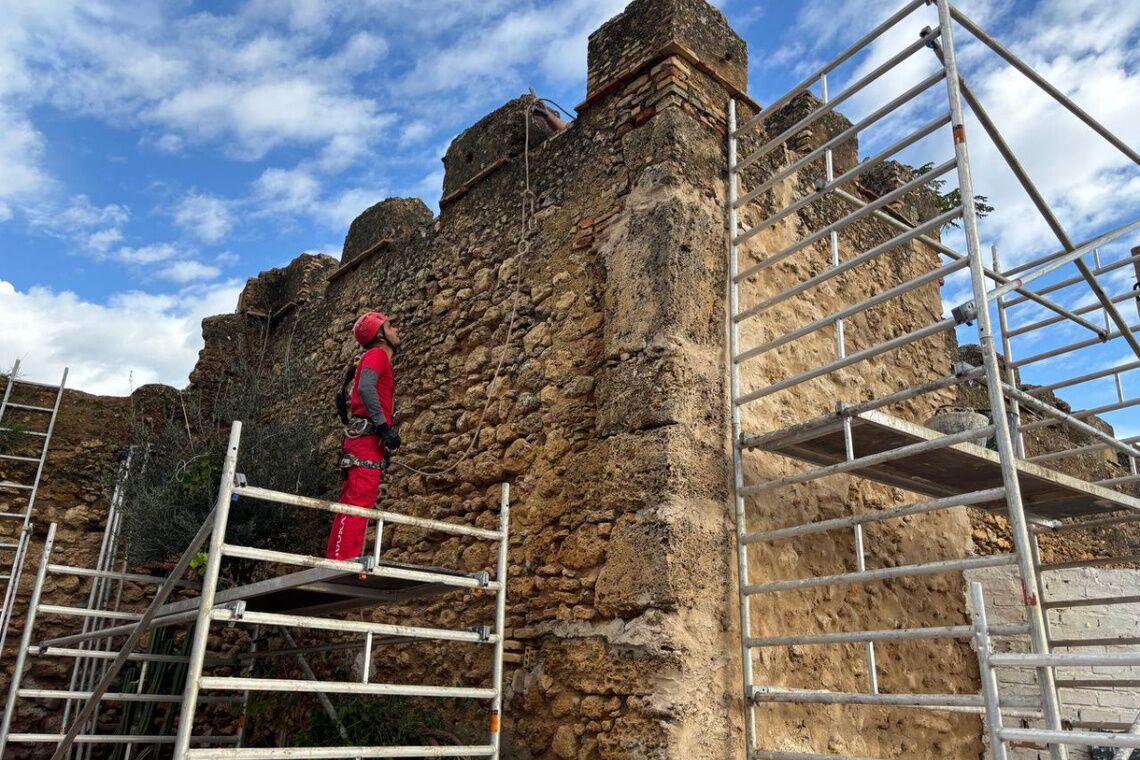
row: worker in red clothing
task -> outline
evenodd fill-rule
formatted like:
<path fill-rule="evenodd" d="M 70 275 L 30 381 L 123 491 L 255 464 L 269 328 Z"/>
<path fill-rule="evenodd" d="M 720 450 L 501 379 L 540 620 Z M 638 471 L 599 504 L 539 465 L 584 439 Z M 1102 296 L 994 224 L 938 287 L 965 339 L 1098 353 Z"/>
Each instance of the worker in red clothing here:
<path fill-rule="evenodd" d="M 370 311 L 359 317 L 353 328 L 354 337 L 365 350 L 346 374 L 344 385 L 337 399 L 342 420 L 346 423 L 340 463 L 343 478 L 339 503 L 371 508 L 375 506 L 386 455 L 400 447 L 400 439 L 392 424 L 394 385 L 392 359 L 400 342 L 399 332 L 386 315 Z M 326 556 L 331 559 L 350 560 L 360 556 L 363 549 L 368 520 L 362 517 L 337 514 L 328 541 Z"/>

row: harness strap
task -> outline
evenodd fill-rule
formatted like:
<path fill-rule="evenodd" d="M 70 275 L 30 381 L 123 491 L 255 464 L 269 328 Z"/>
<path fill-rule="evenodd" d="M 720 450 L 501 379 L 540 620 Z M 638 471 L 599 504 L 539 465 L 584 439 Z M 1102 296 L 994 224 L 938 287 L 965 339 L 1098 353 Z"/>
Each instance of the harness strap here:
<path fill-rule="evenodd" d="M 369 469 L 384 470 L 384 462 L 376 462 L 365 460 L 350 454 L 342 453 L 339 462 L 339 468 L 344 469 L 349 469 L 355 467 L 363 467 Z"/>

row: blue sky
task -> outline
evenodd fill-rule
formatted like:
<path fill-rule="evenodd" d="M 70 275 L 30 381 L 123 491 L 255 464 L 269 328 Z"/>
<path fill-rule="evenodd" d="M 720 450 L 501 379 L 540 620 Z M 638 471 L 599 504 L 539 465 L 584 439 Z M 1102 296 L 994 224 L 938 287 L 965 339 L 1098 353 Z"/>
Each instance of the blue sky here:
<path fill-rule="evenodd" d="M 534 2 L 434 0 L 247 0 L 226 4 L 186 1 L 138 3 L 99 0 L 0 0 L 0 317 L 0 366 L 20 357 L 29 378 L 54 380 L 65 364 L 72 367 L 72 385 L 93 392 L 123 394 L 147 381 L 183 385 L 199 351 L 201 317 L 232 310 L 244 279 L 310 250 L 338 255 L 349 221 L 365 207 L 388 196 L 420 196 L 434 208 L 443 179 L 440 159 L 452 137 L 484 114 L 530 87 L 570 108 L 583 99 L 587 34 L 624 7 L 625 0 Z M 1131 143 L 1140 145 L 1140 4 L 1132 0 L 971 0 L 960 5 Z M 962 61 L 972 82 L 1077 240 L 1137 216 L 1140 180 L 1126 162 L 976 45 L 962 44 Z M 750 46 L 751 95 L 767 103 L 896 8 L 902 0 L 721 1 L 720 5 Z M 1014 262 L 1055 249 L 1054 242 L 991 151 L 979 145 L 974 156 L 978 189 L 1000 207 L 982 233 Z M 926 51 L 843 110 L 855 119 L 932 70 Z M 916 20 L 834 75 L 833 92 L 910 41 L 922 23 Z M 923 117 L 919 103 L 864 140 L 865 150 L 888 144 Z M 913 163 L 948 157 L 944 140 L 902 156 Z M 965 280 L 952 278 L 944 294 L 951 305 L 966 297 Z M 1094 360 L 1113 362 L 1127 352 L 1118 341 Z M 1140 236 L 1102 253 L 1116 258 Z"/>

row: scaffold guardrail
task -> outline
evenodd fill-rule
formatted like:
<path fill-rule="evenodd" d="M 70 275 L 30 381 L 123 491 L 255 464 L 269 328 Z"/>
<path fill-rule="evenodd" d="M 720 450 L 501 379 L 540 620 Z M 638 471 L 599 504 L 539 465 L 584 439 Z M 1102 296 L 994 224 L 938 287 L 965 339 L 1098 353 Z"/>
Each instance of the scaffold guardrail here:
<path fill-rule="evenodd" d="M 57 528 L 52 524 L 43 551 L 0 730 L 0 754 L 9 743 L 54 745 L 54 760 L 63 760 L 70 752 L 103 745 L 170 745 L 173 758 L 351 758 L 464 756 L 497 758 L 500 751 L 510 487 L 502 483 L 497 529 L 347 505 L 252 486 L 236 472 L 242 424 L 233 423 L 214 510 L 167 577 L 64 566 L 50 562 Z M 490 718 L 486 744 L 458 747 L 382 746 L 263 748 L 245 746 L 244 718 L 237 719 L 237 733 L 193 734 L 203 724 L 199 704 L 230 705 L 244 714 L 252 693 L 286 692 L 313 695 L 346 741 L 348 736 L 328 695 L 445 698 L 488 702 Z M 376 525 L 371 551 L 356 561 L 339 561 L 228 543 L 225 539 L 229 514 L 245 500 L 366 517 Z M 417 640 L 491 648 L 491 666 L 487 686 L 447 686 L 413 683 L 371 683 L 373 647 Z M 381 548 L 385 524 L 495 543 L 494 574 L 383 561 Z M 485 625 L 457 629 L 342 619 L 335 614 L 464 590 L 493 596 L 494 619 Z M 46 579 L 56 573 L 101 581 L 133 582 L 158 588 L 142 613 L 105 608 L 94 586 L 87 607 L 46 604 L 42 597 Z M 168 704 L 177 707 L 176 731 L 172 734 L 111 734 L 98 730 L 97 711 L 103 702 Z M 98 670 L 64 690 L 31 688 L 22 684 L 29 657 L 71 658 Z M 151 668 L 166 663 L 186 669 L 185 688 L 176 694 L 144 693 L 142 676 L 133 692 L 118 687 L 121 668 L 129 661 Z M 17 700 L 61 700 L 68 707 L 57 733 L 11 732 Z M 219 589 L 221 563 L 226 556 L 306 569 L 235 588 Z M 359 681 L 321 680 L 305 658 L 306 653 L 361 650 L 364 660 Z M 171 655 L 136 651 L 148 632 L 175 625 L 189 626 L 190 645 L 185 654 Z M 208 652 L 211 625 L 240 626 L 254 631 L 247 651 Z M 271 657 L 294 659 L 304 678 L 252 677 L 252 663 Z M 44 638 L 37 635 L 40 615 L 84 621 L 80 632 Z M 298 645 L 289 630 L 342 634 L 342 639 L 326 643 Z M 182 580 L 192 558 L 207 546 L 207 561 L 202 583 Z M 258 646 L 260 631 L 279 631 L 286 647 Z M 180 587 L 201 591 L 199 595 L 170 602 L 171 592 Z M 258 609 L 269 599 L 272 609 Z"/>

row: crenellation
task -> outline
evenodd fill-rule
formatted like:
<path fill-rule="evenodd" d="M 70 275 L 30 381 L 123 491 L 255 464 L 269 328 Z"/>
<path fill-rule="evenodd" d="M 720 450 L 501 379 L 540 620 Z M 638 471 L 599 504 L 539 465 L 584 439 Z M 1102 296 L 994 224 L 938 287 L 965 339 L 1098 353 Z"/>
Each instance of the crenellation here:
<path fill-rule="evenodd" d="M 402 245 L 408 236 L 419 232 L 433 221 L 433 214 L 419 198 L 388 198 L 365 210 L 351 224 L 345 239 L 340 260 L 343 267 L 363 256 L 369 255 L 384 243 L 390 246 Z"/>

